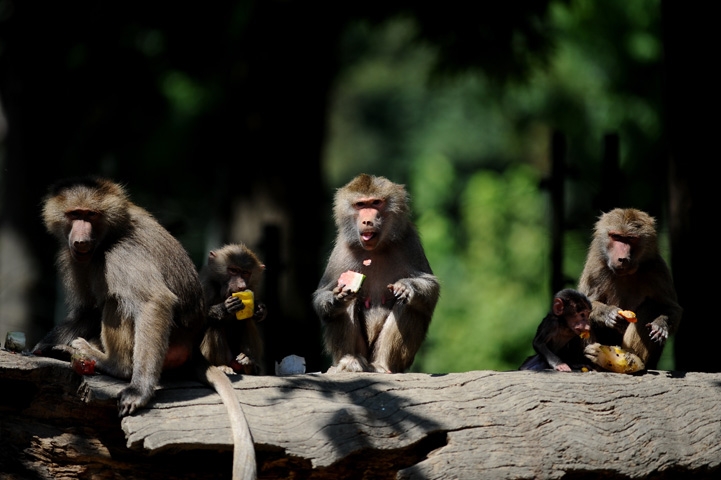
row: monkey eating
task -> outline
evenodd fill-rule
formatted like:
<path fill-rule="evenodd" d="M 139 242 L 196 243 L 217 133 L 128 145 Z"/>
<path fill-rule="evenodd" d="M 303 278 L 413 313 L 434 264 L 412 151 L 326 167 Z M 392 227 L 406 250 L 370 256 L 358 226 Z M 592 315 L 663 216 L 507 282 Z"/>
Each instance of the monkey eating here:
<path fill-rule="evenodd" d="M 263 343 L 256 323 L 264 320 L 267 314 L 266 306 L 262 303 L 255 303 L 255 309 L 241 300 L 240 293 L 257 292 L 265 266 L 250 248 L 243 244 L 230 244 L 209 253 L 207 263 L 200 272 L 200 276 L 207 313 L 208 323 L 201 346 L 201 351 L 211 364 L 215 365 L 228 374 L 236 373 L 257 374 L 261 373 L 261 360 L 263 353 Z M 237 315 L 249 310 L 240 321 Z"/>
<path fill-rule="evenodd" d="M 245 418 L 231 383 L 225 374 L 207 362 L 199 348 L 205 326 L 203 294 L 196 268 L 182 245 L 146 210 L 132 203 L 122 186 L 107 179 L 89 177 L 58 182 L 51 187 L 43 203 L 42 215 L 48 231 L 60 241 L 61 246 L 57 255 L 57 266 L 65 289 L 68 314 L 64 322 L 54 327 L 32 350 L 39 355 L 69 354 L 94 363 L 98 371 L 130 382 L 120 393 L 118 400 L 119 416 L 131 415 L 150 401 L 163 371 L 190 369 L 200 380 L 214 388 L 221 397 L 229 413 L 234 442 L 233 478 L 256 478 L 254 444 Z"/>
<path fill-rule="evenodd" d="M 656 368 L 667 338 L 677 331 L 682 315 L 682 309 L 678 303 L 675 289 L 669 268 L 659 252 L 654 218 L 641 210 L 617 208 L 601 215 L 595 225 L 594 232 L 578 287 L 592 302 L 591 322 L 592 331 L 597 338 L 598 344 L 618 346 L 638 356 L 647 369 Z M 636 313 L 635 322 L 630 322 L 621 314 L 621 310 L 630 310 Z M 599 356 L 590 344 L 588 358 Z"/>
<path fill-rule="evenodd" d="M 332 365 L 327 372 L 403 372 L 413 363 L 416 353 L 424 340 L 440 293 L 440 285 L 428 262 L 418 233 L 410 218 L 409 197 L 404 186 L 392 182 L 384 177 L 360 174 L 335 193 L 333 212 L 337 232 L 334 246 L 317 289 L 313 295 L 313 306 L 323 325 L 324 348 L 331 357 Z M 340 277 L 349 270 L 365 276 L 357 291 L 353 291 Z"/>
<path fill-rule="evenodd" d="M 542 321 L 538 328 L 533 341 L 533 347 L 536 353 L 525 360 L 518 370 L 542 370 L 551 369 L 563 372 L 573 372 L 572 366 L 578 368 L 585 363 L 583 353 L 584 346 L 582 340 L 590 335 L 590 324 L 589 317 L 591 310 L 591 302 L 584 294 L 572 289 L 564 289 L 555 294 L 550 311 Z"/>

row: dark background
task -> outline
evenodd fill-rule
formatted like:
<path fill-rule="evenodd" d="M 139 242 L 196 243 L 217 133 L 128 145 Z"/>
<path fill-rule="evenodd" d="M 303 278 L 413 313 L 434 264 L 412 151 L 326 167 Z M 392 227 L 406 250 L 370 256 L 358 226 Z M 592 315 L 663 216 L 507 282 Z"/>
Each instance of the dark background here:
<path fill-rule="evenodd" d="M 208 248 L 227 242 L 250 239 L 268 266 L 266 301 L 272 309 L 264 329 L 274 332 L 268 347 L 269 363 L 291 353 L 305 356 L 311 372 L 327 365 L 320 352 L 319 324 L 309 305 L 328 247 L 323 233 L 330 213 L 329 195 L 322 184 L 321 160 L 330 87 L 344 67 L 339 50 L 343 29 L 360 18 L 375 23 L 399 14 L 414 16 L 420 27 L 418 38 L 442 50 L 438 72 L 446 76 L 479 68 L 500 82 L 521 81 L 542 62 L 553 45 L 553 35 L 541 27 L 551 1 L 531 0 L 488 5 L 454 1 L 426 6 L 404 1 L 368 2 L 231 1 L 181 5 L 175 2 L 95 1 L 60 2 L 0 0 L 0 99 L 5 120 L 0 119 L 0 230 L 19 242 L 34 274 L 20 287 L 25 319 L 0 318 L 0 324 L 24 323 L 31 344 L 52 325 L 56 314 L 55 244 L 39 221 L 39 206 L 47 185 L 62 177 L 99 172 L 127 185 L 134 201 L 147 208 L 182 241 L 198 266 L 203 265 Z M 672 268 L 685 317 L 674 344 L 677 370 L 720 371 L 721 362 L 714 348 L 715 312 L 711 300 L 717 269 L 712 192 L 714 187 L 716 90 L 710 65 L 717 59 L 707 3 L 662 1 L 664 60 L 664 138 L 658 159 L 636 167 L 664 192 L 646 200 L 651 210 L 668 210 Z M 3 254 L 3 290 L 20 275 Z"/>

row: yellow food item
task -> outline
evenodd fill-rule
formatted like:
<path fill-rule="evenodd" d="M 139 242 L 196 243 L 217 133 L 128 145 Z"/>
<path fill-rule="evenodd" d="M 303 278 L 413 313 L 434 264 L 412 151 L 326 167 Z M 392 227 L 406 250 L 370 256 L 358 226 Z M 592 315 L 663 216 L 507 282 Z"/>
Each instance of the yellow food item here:
<path fill-rule="evenodd" d="M 249 290 L 234 293 L 231 295 L 238 298 L 244 303 L 244 308 L 236 313 L 236 319 L 241 320 L 249 318 L 253 316 L 254 312 L 254 293 Z"/>
<path fill-rule="evenodd" d="M 633 311 L 627 310 L 620 310 L 619 309 L 618 314 L 624 317 L 630 323 L 635 323 L 637 319 L 636 315 Z"/>
<path fill-rule="evenodd" d="M 586 331 L 585 331 L 581 333 L 580 334 L 579 336 L 583 339 L 588 339 L 590 336 L 590 332 Z"/>
<path fill-rule="evenodd" d="M 585 348 L 586 357 L 591 359 L 594 363 L 607 370 L 618 373 L 634 373 L 645 368 L 643 361 L 636 355 L 617 346 L 610 346 L 595 344 Z M 589 347 L 595 347 L 592 355 L 589 355 Z"/>

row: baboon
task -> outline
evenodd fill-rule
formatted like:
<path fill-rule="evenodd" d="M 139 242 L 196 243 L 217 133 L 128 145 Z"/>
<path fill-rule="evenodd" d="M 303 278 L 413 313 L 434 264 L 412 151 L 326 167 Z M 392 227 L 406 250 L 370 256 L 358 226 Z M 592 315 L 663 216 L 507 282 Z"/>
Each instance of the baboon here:
<path fill-rule="evenodd" d="M 552 369 L 563 372 L 572 372 L 572 367 L 586 363 L 583 354 L 584 345 L 581 339 L 590 336 L 590 326 L 589 315 L 591 311 L 591 302 L 584 294 L 572 289 L 565 289 L 560 291 L 554 296 L 550 312 L 545 317 L 540 324 L 533 340 L 533 347 L 537 354 L 527 358 L 519 368 L 521 370 L 539 370 Z"/>
<path fill-rule="evenodd" d="M 118 403 L 120 416 L 131 415 L 149 402 L 163 370 L 187 369 L 216 390 L 228 409 L 235 443 L 233 478 L 256 478 L 256 468 L 254 447 L 247 423 L 231 384 L 226 375 L 208 363 L 200 353 L 199 347 L 205 325 L 202 289 L 195 266 L 181 244 L 144 209 L 132 203 L 121 185 L 98 176 L 60 181 L 52 186 L 44 200 L 43 217 L 46 227 L 61 243 L 57 258 L 57 265 L 64 285 L 69 313 L 65 321 L 52 329 L 33 349 L 36 354 L 71 353 L 94 361 L 99 371 L 129 381 L 129 385 L 120 392 Z"/>
<path fill-rule="evenodd" d="M 227 373 L 262 374 L 263 342 L 256 323 L 265 319 L 267 312 L 265 305 L 258 302 L 255 296 L 255 308 L 248 318 L 241 320 L 236 319 L 236 313 L 248 307 L 233 293 L 251 291 L 257 294 L 265 267 L 252 250 L 243 244 L 230 244 L 209 252 L 207 264 L 200 273 L 208 319 L 208 324 L 201 347 L 201 351 L 211 364 L 216 365 Z"/>
<path fill-rule="evenodd" d="M 337 236 L 324 273 L 313 296 L 313 306 L 324 327 L 324 345 L 332 360 L 331 372 L 352 371 L 401 372 L 410 367 L 419 348 L 424 340 L 439 296 L 440 286 L 430 267 L 416 229 L 410 219 L 409 200 L 405 187 L 383 177 L 361 174 L 336 191 L 333 207 Z M 340 276 L 349 270 L 365 275 L 365 279 L 358 291 L 353 291 Z"/>
<path fill-rule="evenodd" d="M 671 274 L 658 249 L 655 219 L 643 211 L 631 208 L 617 208 L 601 215 L 595 225 L 593 237 L 579 283 L 578 290 L 587 295 L 593 306 L 591 314 L 592 331 L 600 344 L 618 345 L 638 356 L 650 370 L 656 368 L 668 336 L 676 332 L 682 317 L 682 309 L 677 302 L 677 297 Z M 629 323 L 618 310 L 630 310 L 636 313 L 637 322 Z"/>

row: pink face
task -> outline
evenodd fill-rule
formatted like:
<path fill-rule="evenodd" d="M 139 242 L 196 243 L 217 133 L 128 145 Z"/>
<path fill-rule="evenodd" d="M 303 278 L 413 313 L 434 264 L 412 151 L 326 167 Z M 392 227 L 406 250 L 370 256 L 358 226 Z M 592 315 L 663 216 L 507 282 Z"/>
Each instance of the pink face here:
<path fill-rule="evenodd" d="M 635 273 L 637 269 L 637 265 L 633 256 L 634 247 L 638 244 L 638 236 L 625 235 L 619 232 L 611 231 L 608 235 L 608 240 L 606 253 L 607 257 L 607 266 L 617 275 L 629 275 Z"/>
<path fill-rule="evenodd" d="M 70 226 L 70 230 L 68 234 L 68 245 L 71 255 L 75 261 L 84 263 L 91 260 L 97 242 L 101 216 L 98 212 L 92 210 L 82 209 L 76 209 L 65 213 L 66 218 Z"/>
<path fill-rule="evenodd" d="M 382 199 L 370 197 L 360 199 L 352 205 L 357 212 L 357 227 L 361 244 L 364 249 L 369 251 L 375 249 L 378 244 L 380 237 L 380 228 L 383 214 L 386 207 L 386 202 Z"/>

